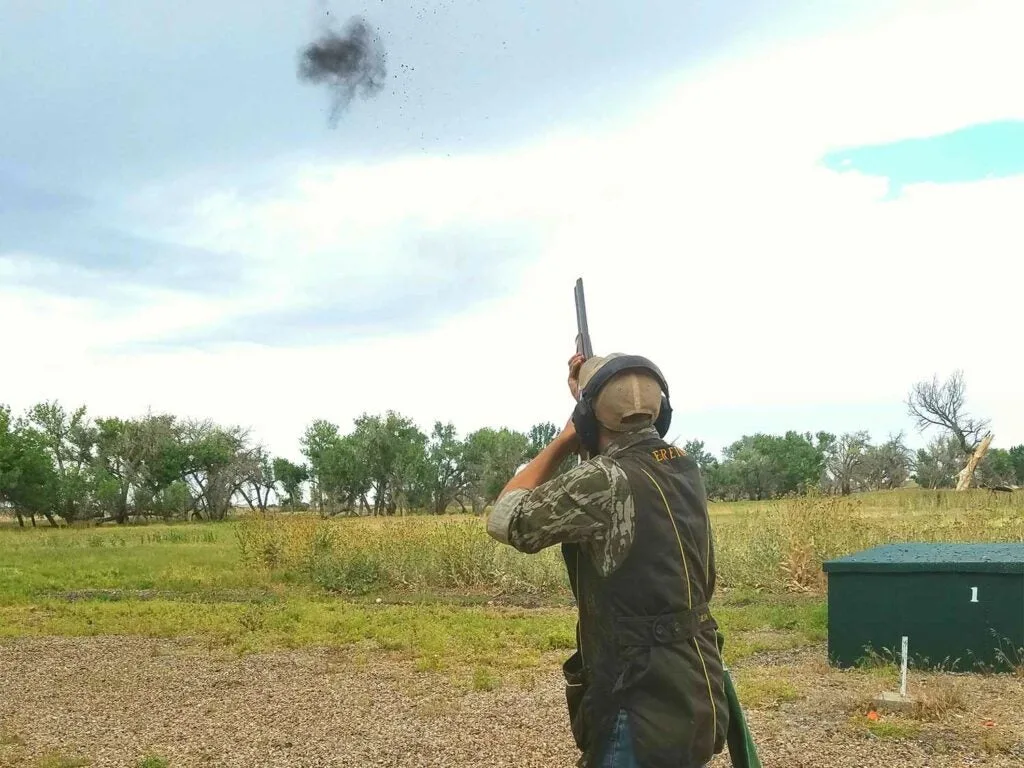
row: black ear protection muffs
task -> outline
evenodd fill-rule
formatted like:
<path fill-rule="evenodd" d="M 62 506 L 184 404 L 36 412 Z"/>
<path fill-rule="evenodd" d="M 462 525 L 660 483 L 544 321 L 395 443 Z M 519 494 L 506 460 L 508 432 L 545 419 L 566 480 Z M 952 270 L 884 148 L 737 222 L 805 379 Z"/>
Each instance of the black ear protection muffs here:
<path fill-rule="evenodd" d="M 598 423 L 593 408 L 594 401 L 601 388 L 615 375 L 625 370 L 642 369 L 654 375 L 662 390 L 660 410 L 654 425 L 660 437 L 664 438 L 670 426 L 672 411 L 669 398 L 669 390 L 666 380 L 658 367 L 645 357 L 637 355 L 623 355 L 609 360 L 599 369 L 580 392 L 579 400 L 572 414 L 572 420 L 582 445 L 591 457 L 599 454 L 598 441 Z"/>

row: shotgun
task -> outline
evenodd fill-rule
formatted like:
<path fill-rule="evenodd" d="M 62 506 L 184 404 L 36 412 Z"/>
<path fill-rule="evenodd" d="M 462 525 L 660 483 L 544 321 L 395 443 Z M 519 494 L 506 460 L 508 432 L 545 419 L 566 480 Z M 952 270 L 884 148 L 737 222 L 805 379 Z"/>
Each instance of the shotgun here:
<path fill-rule="evenodd" d="M 593 356 L 593 352 L 587 320 L 583 283 L 582 278 L 578 278 L 575 285 L 575 303 L 578 333 L 576 339 L 576 349 L 577 353 L 583 355 L 584 359 L 588 359 Z"/>

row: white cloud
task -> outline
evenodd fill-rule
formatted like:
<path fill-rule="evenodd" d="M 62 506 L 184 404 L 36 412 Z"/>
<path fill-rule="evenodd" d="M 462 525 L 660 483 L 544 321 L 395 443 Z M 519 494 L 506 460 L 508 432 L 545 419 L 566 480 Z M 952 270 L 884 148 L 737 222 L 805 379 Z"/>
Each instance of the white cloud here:
<path fill-rule="evenodd" d="M 433 418 L 454 420 L 461 428 L 565 419 L 571 405 L 563 380 L 575 333 L 571 286 L 578 274 L 585 279 L 592 332 L 598 351 L 630 350 L 651 356 L 670 377 L 678 416 L 721 407 L 765 406 L 899 402 L 913 380 L 964 368 L 972 410 L 992 417 L 998 445 L 1024 441 L 1011 348 L 1016 343 L 1022 244 L 1017 212 L 1024 179 L 907 188 L 900 200 L 882 203 L 886 180 L 834 174 L 816 165 L 824 152 L 839 147 L 931 134 L 985 120 L 1024 117 L 1024 104 L 1016 79 L 1024 61 L 1015 33 L 1022 13 L 1013 2 L 976 3 L 913 3 L 885 24 L 720 61 L 659 87 L 659 101 L 599 132 L 578 125 L 499 154 L 397 158 L 384 163 L 297 167 L 258 199 L 233 194 L 229 185 L 207 189 L 173 218 L 161 209 L 160 187 L 143 190 L 124 209 L 161 222 L 161 233 L 199 247 L 245 253 L 256 266 L 257 286 L 244 297 L 205 300 L 161 297 L 127 323 L 98 307 L 3 292 L 0 325 L 28 329 L 15 335 L 15 350 L 29 362 L 4 380 L 6 398 L 20 408 L 45 396 L 89 404 L 94 413 L 137 413 L 148 407 L 245 423 L 276 450 L 295 456 L 298 435 L 315 416 L 347 424 L 360 412 L 397 408 L 429 427 Z M 451 229 L 530 233 L 541 238 L 504 297 L 415 334 L 282 350 L 240 346 L 216 351 L 111 358 L 94 350 L 103 344 L 209 324 L 258 307 L 304 305 L 347 280 L 385 275 L 397 280 L 424 267 L 409 256 L 407 235 Z M 456 297 L 438 296 L 439 307 L 451 306 Z"/>

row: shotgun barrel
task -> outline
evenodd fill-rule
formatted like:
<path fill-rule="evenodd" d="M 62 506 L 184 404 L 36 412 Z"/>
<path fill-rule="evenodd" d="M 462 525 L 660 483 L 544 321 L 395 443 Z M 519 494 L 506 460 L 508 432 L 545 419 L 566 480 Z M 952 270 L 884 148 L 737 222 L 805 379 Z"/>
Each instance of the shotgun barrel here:
<path fill-rule="evenodd" d="M 584 293 L 582 278 L 578 278 L 575 287 L 575 302 L 577 325 L 576 349 L 577 353 L 583 355 L 584 359 L 588 359 L 593 356 L 593 351 L 588 326 Z"/>

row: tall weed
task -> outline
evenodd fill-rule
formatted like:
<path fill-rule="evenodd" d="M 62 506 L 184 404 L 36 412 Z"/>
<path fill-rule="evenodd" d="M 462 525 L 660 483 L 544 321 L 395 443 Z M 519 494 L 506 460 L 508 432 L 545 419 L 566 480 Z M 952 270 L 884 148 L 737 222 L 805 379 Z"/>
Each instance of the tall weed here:
<path fill-rule="evenodd" d="M 1003 502 L 992 501 L 990 491 L 954 492 L 950 491 L 900 491 L 842 497 L 813 494 L 763 504 L 718 517 L 712 514 L 719 577 L 722 585 L 784 591 L 822 593 L 826 584 L 822 566 L 825 561 L 877 545 L 908 541 L 953 542 L 1024 541 L 1024 509 L 1019 508 L 1020 499 Z"/>
<path fill-rule="evenodd" d="M 253 515 L 237 523 L 236 535 L 243 561 L 251 567 L 273 571 L 285 578 L 307 582 L 329 590 L 359 594 L 385 588 L 414 589 L 483 589 L 516 592 L 554 592 L 568 585 L 556 550 L 527 556 L 488 538 L 480 519 L 448 516 L 442 518 L 410 517 L 398 520 L 378 519 L 328 519 L 295 516 L 279 517 Z"/>
<path fill-rule="evenodd" d="M 557 546 L 530 556 L 490 539 L 480 517 L 458 515 L 331 519 L 298 515 L 271 515 L 249 515 L 236 523 L 235 534 L 243 561 L 250 567 L 268 571 L 283 579 L 311 584 L 327 590 L 361 594 L 381 589 L 448 589 L 550 594 L 566 590 L 567 581 Z M 839 497 L 814 494 L 774 501 L 711 505 L 718 580 L 721 586 L 820 594 L 826 588 L 822 562 L 883 543 L 906 541 L 1024 541 L 1024 497 L 980 491 L 965 492 L 910 490 Z"/>

